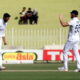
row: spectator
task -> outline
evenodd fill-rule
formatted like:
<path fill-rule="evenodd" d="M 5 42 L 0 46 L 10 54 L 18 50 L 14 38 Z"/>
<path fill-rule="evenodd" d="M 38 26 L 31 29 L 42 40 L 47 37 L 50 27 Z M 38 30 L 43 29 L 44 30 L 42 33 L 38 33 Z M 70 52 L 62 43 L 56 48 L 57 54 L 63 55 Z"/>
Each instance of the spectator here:
<path fill-rule="evenodd" d="M 38 22 L 38 13 L 36 9 L 34 9 L 33 12 L 33 16 L 32 17 L 34 25 L 35 24 L 39 23 Z"/>
<path fill-rule="evenodd" d="M 26 21 L 28 24 L 28 20 L 30 24 L 32 24 L 32 20 L 33 22 L 32 17 L 33 13 L 31 9 L 32 8 L 28 8 L 28 11 L 26 13 Z"/>
<path fill-rule="evenodd" d="M 22 11 L 20 13 L 20 17 L 19 24 L 27 23 L 26 22 L 26 15 L 25 17 L 26 11 L 26 7 L 23 7 Z"/>

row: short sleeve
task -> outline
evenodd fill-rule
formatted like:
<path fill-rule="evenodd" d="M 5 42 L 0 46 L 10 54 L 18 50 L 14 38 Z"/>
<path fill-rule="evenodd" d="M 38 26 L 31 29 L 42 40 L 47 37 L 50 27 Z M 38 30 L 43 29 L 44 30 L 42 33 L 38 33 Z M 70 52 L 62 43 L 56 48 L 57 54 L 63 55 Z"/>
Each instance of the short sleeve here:
<path fill-rule="evenodd" d="M 72 24 L 72 20 L 67 23 L 71 26 Z"/>

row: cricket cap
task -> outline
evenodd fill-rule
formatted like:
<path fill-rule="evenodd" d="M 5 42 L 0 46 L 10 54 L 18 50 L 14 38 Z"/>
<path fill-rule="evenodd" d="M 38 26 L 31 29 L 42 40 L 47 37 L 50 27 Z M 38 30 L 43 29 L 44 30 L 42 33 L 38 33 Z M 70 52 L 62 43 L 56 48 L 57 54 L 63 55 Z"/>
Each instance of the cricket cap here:
<path fill-rule="evenodd" d="M 71 10 L 73 11 L 69 13 L 73 14 L 78 15 L 78 11 L 76 10 Z"/>

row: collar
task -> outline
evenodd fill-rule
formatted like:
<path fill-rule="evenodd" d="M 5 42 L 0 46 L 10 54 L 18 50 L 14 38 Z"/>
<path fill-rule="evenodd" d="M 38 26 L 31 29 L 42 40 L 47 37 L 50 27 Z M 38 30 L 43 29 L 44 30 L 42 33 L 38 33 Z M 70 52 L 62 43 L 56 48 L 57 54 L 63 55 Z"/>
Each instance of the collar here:
<path fill-rule="evenodd" d="M 73 17 L 75 18 L 71 18 L 73 19 L 71 20 L 78 19 L 78 17 Z"/>

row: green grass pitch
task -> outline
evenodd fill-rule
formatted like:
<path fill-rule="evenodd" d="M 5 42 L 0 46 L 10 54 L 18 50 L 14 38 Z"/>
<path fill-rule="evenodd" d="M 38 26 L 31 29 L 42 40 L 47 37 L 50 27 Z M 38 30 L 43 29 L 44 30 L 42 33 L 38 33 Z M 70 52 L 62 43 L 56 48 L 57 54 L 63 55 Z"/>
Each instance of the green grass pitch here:
<path fill-rule="evenodd" d="M 7 70 L 3 71 L 0 72 L 0 80 L 80 80 L 80 73 L 72 72 L 74 71 L 66 72 L 61 72 L 57 71 L 57 68 L 63 65 L 64 64 L 60 63 L 54 62 L 56 63 L 48 64 L 17 64 L 5 65 L 7 68 Z M 74 70 L 76 68 L 74 63 L 70 63 L 69 65 L 70 67 L 69 68 L 70 70 Z"/>

